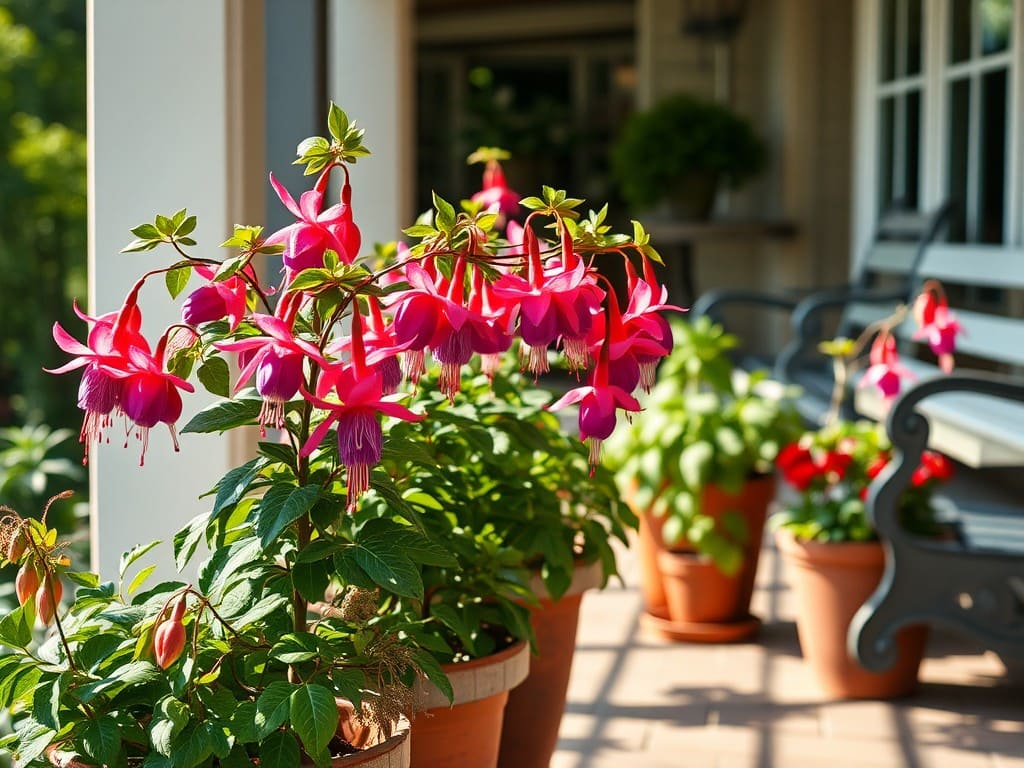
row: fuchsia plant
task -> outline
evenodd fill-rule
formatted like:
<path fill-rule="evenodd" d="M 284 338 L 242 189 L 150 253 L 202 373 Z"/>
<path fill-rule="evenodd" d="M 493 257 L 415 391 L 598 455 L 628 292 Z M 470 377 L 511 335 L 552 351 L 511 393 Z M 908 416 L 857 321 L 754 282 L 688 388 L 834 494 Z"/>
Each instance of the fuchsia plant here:
<path fill-rule="evenodd" d="M 381 459 L 382 414 L 411 421 L 422 417 L 397 403 L 400 371 L 415 385 L 429 355 L 442 367 L 438 386 L 451 401 L 458 395 L 462 370 L 475 354 L 485 358 L 485 371 L 518 340 L 522 365 L 536 377 L 549 370 L 549 352 L 560 347 L 569 368 L 586 381 L 552 405 L 552 409 L 579 402 L 580 438 L 590 442 L 592 463 L 598 462 L 601 441 L 612 434 L 619 412 L 640 410 L 632 391 L 650 387 L 656 362 L 671 350 L 671 335 L 663 315 L 671 307 L 652 267 L 660 260 L 641 224 L 634 222 L 633 236 L 609 234 L 605 208 L 582 219 L 577 209 L 584 202 L 552 188 L 522 200 L 509 189 L 494 151 L 487 155 L 483 189 L 459 211 L 435 194 L 433 212 L 404 233 L 419 240 L 373 271 L 359 255 L 360 233 L 354 219 L 347 164 L 369 153 L 342 111 L 331 105 L 331 139 L 311 138 L 299 146 L 299 162 L 318 179 L 297 201 L 271 174 L 270 183 L 296 222 L 266 237 L 258 227 L 239 227 L 225 245 L 238 251 L 224 261 L 193 255 L 195 218 L 183 211 L 133 229 L 138 238 L 125 251 L 147 250 L 168 243 L 181 258 L 168 268 L 148 273 L 138 282 L 118 312 L 94 318 L 79 313 L 90 329 L 85 345 L 57 325 L 53 337 L 75 359 L 54 373 L 85 368 L 79 404 L 86 413 L 80 438 L 87 449 L 120 419 L 143 440 L 143 458 L 149 428 L 166 423 L 177 446 L 175 423 L 183 410 L 179 390 L 193 391 L 185 379 L 197 363 L 200 381 L 216 394 L 227 394 L 225 353 L 238 355 L 237 394 L 253 380 L 262 404 L 257 420 L 261 428 L 284 429 L 303 459 L 324 448 L 333 430 L 340 464 L 346 468 L 349 506 L 368 488 L 370 469 Z M 185 298 L 181 324 L 165 330 L 153 353 L 142 334 L 137 295 L 144 280 L 162 272 L 173 296 L 182 290 L 193 272 L 207 281 Z M 598 256 L 625 260 L 630 302 L 624 314 L 611 285 L 594 267 Z M 281 253 L 284 265 L 282 280 L 272 288 L 259 281 L 256 258 Z M 344 174 L 340 201 L 324 209 L 330 175 L 339 168 Z M 521 206 L 530 210 L 522 226 L 510 220 L 507 239 L 495 228 Z M 557 235 L 550 243 L 540 235 L 545 225 Z"/>

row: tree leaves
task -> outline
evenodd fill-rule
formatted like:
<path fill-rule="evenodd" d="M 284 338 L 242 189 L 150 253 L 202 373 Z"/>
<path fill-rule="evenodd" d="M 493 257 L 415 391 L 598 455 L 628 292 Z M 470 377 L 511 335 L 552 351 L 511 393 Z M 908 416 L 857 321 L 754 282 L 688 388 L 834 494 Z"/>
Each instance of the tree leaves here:
<path fill-rule="evenodd" d="M 325 749 L 336 731 L 338 724 L 338 708 L 332 693 L 324 687 L 314 684 L 306 684 L 296 689 L 291 695 L 291 718 L 292 726 L 310 755 L 315 755 Z"/>

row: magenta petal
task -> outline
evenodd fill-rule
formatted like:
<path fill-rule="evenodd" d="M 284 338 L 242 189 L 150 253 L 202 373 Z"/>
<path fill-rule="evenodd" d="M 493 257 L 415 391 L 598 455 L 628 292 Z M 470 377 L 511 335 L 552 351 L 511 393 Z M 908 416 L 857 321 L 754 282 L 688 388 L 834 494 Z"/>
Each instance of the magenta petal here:
<path fill-rule="evenodd" d="M 302 217 L 301 211 L 288 191 L 281 183 L 277 181 L 272 172 L 270 175 L 270 182 L 280 200 L 291 213 L 298 218 Z"/>

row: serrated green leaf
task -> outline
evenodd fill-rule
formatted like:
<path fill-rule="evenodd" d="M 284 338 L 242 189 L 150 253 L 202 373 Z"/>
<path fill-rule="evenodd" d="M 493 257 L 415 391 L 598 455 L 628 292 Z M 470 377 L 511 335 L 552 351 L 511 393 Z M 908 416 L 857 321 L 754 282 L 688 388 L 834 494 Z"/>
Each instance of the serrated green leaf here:
<path fill-rule="evenodd" d="M 33 601 L 28 601 L 26 605 L 14 609 L 0 619 L 0 644 L 15 648 L 25 648 L 32 640 L 32 623 L 27 620 L 27 612 L 32 612 L 34 621 Z"/>
<path fill-rule="evenodd" d="M 450 681 L 437 660 L 429 653 L 418 648 L 414 653 L 413 658 L 415 664 L 426 677 L 432 683 L 443 693 L 449 702 L 453 702 L 454 692 Z"/>
<path fill-rule="evenodd" d="M 371 539 L 359 542 L 352 550 L 355 561 L 370 577 L 377 585 L 396 594 L 417 599 L 423 596 L 423 584 L 419 571 L 407 556 L 384 539 Z"/>
<path fill-rule="evenodd" d="M 300 757 L 299 745 L 291 733 L 284 731 L 280 731 L 269 735 L 260 745 L 260 768 L 298 768 Z"/>
<path fill-rule="evenodd" d="M 81 736 L 81 744 L 87 756 L 92 758 L 98 765 L 112 765 L 116 760 L 121 747 L 121 728 L 111 715 L 101 715 L 95 719 L 87 721 Z"/>
<path fill-rule="evenodd" d="M 157 752 L 167 757 L 172 757 L 174 739 L 183 731 L 190 719 L 190 711 L 185 704 L 172 696 L 167 696 L 160 700 L 155 708 L 149 730 L 151 744 Z"/>
<path fill-rule="evenodd" d="M 245 494 L 261 470 L 263 460 L 258 458 L 231 470 L 219 481 L 216 487 L 216 496 L 214 506 L 211 514 L 215 516 L 225 508 L 238 502 Z"/>
<path fill-rule="evenodd" d="M 278 483 L 269 488 L 260 502 L 256 524 L 257 534 L 260 538 L 261 545 L 265 548 L 270 546 L 287 526 L 299 518 L 307 514 L 319 497 L 320 485 L 309 485 L 297 488 L 290 483 Z"/>
<path fill-rule="evenodd" d="M 338 708 L 332 693 L 322 686 L 314 684 L 306 684 L 292 692 L 290 714 L 292 726 L 309 754 L 315 754 L 325 749 L 337 730 L 338 724 Z"/>
<path fill-rule="evenodd" d="M 258 740 L 258 735 L 255 723 L 257 710 L 255 703 L 246 701 L 239 704 L 230 719 L 230 729 L 238 741 L 244 743 L 254 742 Z"/>
<path fill-rule="evenodd" d="M 271 648 L 270 656 L 288 664 L 300 663 L 317 657 L 320 653 L 317 638 L 313 633 L 290 633 L 285 635 Z"/>
<path fill-rule="evenodd" d="M 174 742 L 172 753 L 170 757 L 174 768 L 193 768 L 207 760 L 213 754 L 214 746 L 209 730 L 200 723 L 191 723 Z"/>
<path fill-rule="evenodd" d="M 18 747 L 13 756 L 17 764 L 23 766 L 30 764 L 39 758 L 53 741 L 56 731 L 41 724 L 33 718 L 29 717 L 18 722 L 15 728 L 18 739 Z"/>
<path fill-rule="evenodd" d="M 222 432 L 248 424 L 255 424 L 262 407 L 262 399 L 240 398 L 217 402 L 199 412 L 181 429 L 181 433 L 203 433 Z"/>
<path fill-rule="evenodd" d="M 290 709 L 290 698 L 295 686 L 283 681 L 276 681 L 269 684 L 256 701 L 256 715 L 254 721 L 260 740 L 264 739 L 288 720 Z"/>

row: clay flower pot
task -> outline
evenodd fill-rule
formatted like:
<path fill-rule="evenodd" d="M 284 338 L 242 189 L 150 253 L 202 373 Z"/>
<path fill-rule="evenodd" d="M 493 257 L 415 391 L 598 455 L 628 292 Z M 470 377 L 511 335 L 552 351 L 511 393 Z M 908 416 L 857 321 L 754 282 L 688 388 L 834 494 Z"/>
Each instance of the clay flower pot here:
<path fill-rule="evenodd" d="M 497 765 L 504 710 L 510 691 L 525 680 L 530 670 L 530 648 L 523 640 L 499 653 L 464 663 L 443 665 L 454 691 L 454 703 L 450 706 L 445 696 L 430 683 L 422 683 L 416 693 L 415 735 L 411 763 L 412 768 L 493 768 Z"/>
<path fill-rule="evenodd" d="M 560 600 L 554 601 L 547 595 L 539 575 L 535 576 L 530 589 L 540 597 L 540 606 L 531 609 L 531 624 L 536 635 L 537 653 L 531 658 L 529 675 L 523 683 L 510 692 L 504 715 L 498 768 L 547 768 L 555 749 L 564 708 L 574 652 L 580 605 L 585 591 L 601 584 L 601 567 L 599 563 L 577 567 L 570 587 Z"/>
<path fill-rule="evenodd" d="M 859 665 L 847 652 L 847 632 L 854 614 L 873 592 L 881 580 L 884 566 L 884 550 L 879 542 L 826 543 L 798 540 L 782 529 L 776 536 L 777 547 L 789 566 L 797 601 L 797 626 L 802 654 L 812 668 L 823 691 L 831 698 L 891 698 L 909 694 L 916 685 L 927 638 L 927 626 L 909 626 L 897 634 L 897 660 L 892 668 L 882 673 L 870 672 Z"/>
<path fill-rule="evenodd" d="M 670 639 L 703 642 L 725 642 L 743 639 L 757 631 L 761 623 L 749 613 L 768 505 L 774 497 L 775 485 L 773 476 L 759 476 L 747 482 L 738 494 L 729 494 L 713 484 L 704 488 L 701 499 L 701 512 L 717 519 L 732 509 L 743 515 L 748 533 L 742 566 L 738 573 L 731 575 L 722 573 L 710 559 L 684 548 L 669 550 L 664 544 L 661 532 L 662 520 L 648 513 L 642 515 L 638 543 L 641 558 L 642 588 L 647 607 L 644 622 L 648 628 Z"/>

